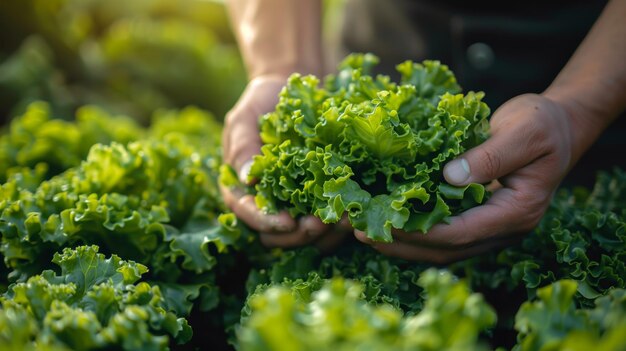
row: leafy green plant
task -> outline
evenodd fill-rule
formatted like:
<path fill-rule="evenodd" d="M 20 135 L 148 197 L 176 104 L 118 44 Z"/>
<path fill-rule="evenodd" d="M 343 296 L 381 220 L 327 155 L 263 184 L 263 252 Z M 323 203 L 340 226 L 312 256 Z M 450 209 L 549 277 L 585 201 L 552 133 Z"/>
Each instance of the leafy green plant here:
<path fill-rule="evenodd" d="M 491 289 L 501 287 L 512 289 L 521 286 L 527 290 L 527 295 L 523 298 L 534 298 L 538 288 L 562 279 L 576 280 L 577 292 L 573 300 L 580 306 L 592 307 L 595 299 L 606 294 L 613 288 L 626 288 L 626 201 L 626 172 L 616 169 L 611 172 L 599 172 L 594 189 L 577 188 L 573 190 L 561 189 L 556 195 L 543 219 L 536 229 L 525 237 L 520 245 L 514 246 L 492 254 L 472 259 L 453 265 L 453 269 L 460 274 L 469 276 L 475 288 L 487 287 Z"/>
<path fill-rule="evenodd" d="M 216 284 L 216 267 L 220 255 L 228 263 L 227 252 L 247 243 L 245 228 L 237 223 L 233 215 L 225 212 L 217 187 L 217 175 L 219 164 L 219 125 L 209 115 L 191 107 L 180 112 L 164 111 L 156 113 L 150 129 L 138 128 L 121 133 L 114 127 L 107 127 L 96 133 L 99 122 L 107 119 L 99 109 L 83 108 L 76 123 L 47 119 L 46 111 L 35 104 L 26 116 L 13 124 L 18 127 L 2 138 L 8 150 L 18 150 L 32 161 L 20 163 L 17 157 L 7 159 L 20 167 L 12 167 L 6 172 L 8 179 L 0 189 L 0 252 L 9 271 L 3 279 L 10 281 L 23 281 L 49 267 L 49 261 L 55 253 L 64 248 L 85 244 L 97 244 L 104 253 L 114 253 L 125 259 L 131 259 L 150 267 L 149 279 L 159 285 L 169 307 L 181 315 L 189 314 L 195 301 L 202 310 L 214 309 L 218 303 L 219 288 Z M 26 133 L 21 125 L 32 125 L 35 120 L 43 121 L 42 126 L 63 125 L 51 134 L 60 141 L 60 148 L 48 138 L 50 134 Z M 85 143 L 116 139 L 107 144 L 95 144 L 81 162 L 81 155 Z M 46 180 L 52 167 L 63 171 Z M 58 153 L 66 144 L 68 153 Z M 47 155 L 64 155 L 63 159 Z"/>
<path fill-rule="evenodd" d="M 74 249 L 66 249 L 60 254 L 56 253 L 52 261 L 62 269 L 59 275 L 50 269 L 31 277 L 25 282 L 11 285 L 8 292 L 1 298 L 0 323 L 4 323 L 19 331 L 14 335 L 0 335 L 0 345 L 20 348 L 46 346 L 59 349 L 88 350 L 110 348 L 129 350 L 165 350 L 168 346 L 169 335 L 179 343 L 186 343 L 191 337 L 191 329 L 185 320 L 166 310 L 163 297 L 158 287 L 138 281 L 147 270 L 146 266 L 130 261 L 124 261 L 114 254 L 108 259 L 98 252 L 98 246 L 81 246 Z"/>
<path fill-rule="evenodd" d="M 259 208 L 272 212 L 286 208 L 292 215 L 313 214 L 326 223 L 335 223 L 346 213 L 355 228 L 365 231 L 374 240 L 390 242 L 392 228 L 425 232 L 433 225 L 483 201 L 485 189 L 479 183 L 460 188 L 449 185 L 443 179 L 442 170 L 444 163 L 487 138 L 489 109 L 482 101 L 483 93 L 458 94 L 460 88 L 448 67 L 435 61 L 426 61 L 422 64 L 407 61 L 396 67 L 402 76 L 400 84 L 393 83 L 388 76 L 373 77 L 369 74 L 378 61 L 374 55 L 350 55 L 343 61 L 336 76 L 328 76 L 322 88 L 318 87 L 320 81 L 312 76 L 292 75 L 282 91 L 275 111 L 263 116 L 260 123 L 263 154 L 255 157 L 249 176 L 258 179 L 256 201 Z"/>
<path fill-rule="evenodd" d="M 626 332 L 626 289 L 612 289 L 604 296 L 597 299 L 593 309 L 577 309 L 573 299 L 577 289 L 577 282 L 569 280 L 561 280 L 537 290 L 538 300 L 524 303 L 517 314 L 515 327 L 519 332 L 518 339 L 519 343 L 514 349 L 515 351 L 582 350 L 596 349 L 601 350 L 626 350 L 626 340 L 624 336 Z"/>
<path fill-rule="evenodd" d="M 255 267 L 248 276 L 247 287 L 248 294 L 252 294 L 278 284 L 285 284 L 289 282 L 300 282 L 302 286 L 308 284 L 319 287 L 319 283 L 328 279 L 337 278 L 349 279 L 358 283 L 364 287 L 363 296 L 367 301 L 375 304 L 382 303 L 388 304 L 409 314 L 415 314 L 423 308 L 423 290 L 418 283 L 419 276 L 429 265 L 411 263 L 382 255 L 363 245 L 348 244 L 332 255 L 323 256 L 315 249 L 310 247 L 282 252 L 267 265 L 256 262 Z M 242 316 L 247 316 L 248 311 L 244 310 Z"/>
<path fill-rule="evenodd" d="M 238 331 L 241 350 L 315 350 L 326 349 L 349 350 L 478 350 L 483 348 L 478 340 L 479 333 L 495 323 L 495 313 L 483 300 L 480 295 L 472 294 L 465 283 L 457 281 L 450 273 L 429 269 L 420 276 L 419 283 L 425 290 L 426 297 L 423 308 L 416 316 L 404 317 L 401 311 L 387 304 L 372 305 L 364 300 L 365 288 L 362 284 L 340 278 L 312 283 L 298 280 L 273 286 L 262 292 L 258 292 L 248 297 L 251 313 Z"/>
<path fill-rule="evenodd" d="M 47 177 L 57 174 L 69 168 L 77 166 L 87 155 L 91 146 L 97 143 L 109 144 L 114 141 L 124 144 L 142 137 L 143 132 L 133 119 L 123 116 L 113 116 L 96 107 L 90 106 L 83 107 L 76 112 L 76 120 L 72 122 L 57 118 L 53 118 L 48 104 L 43 102 L 36 102 L 29 105 L 24 113 L 11 121 L 6 134 L 0 136 L 0 181 L 5 182 L 12 167 L 25 167 L 32 168 L 41 163 L 45 163 L 47 168 L 46 173 Z"/>

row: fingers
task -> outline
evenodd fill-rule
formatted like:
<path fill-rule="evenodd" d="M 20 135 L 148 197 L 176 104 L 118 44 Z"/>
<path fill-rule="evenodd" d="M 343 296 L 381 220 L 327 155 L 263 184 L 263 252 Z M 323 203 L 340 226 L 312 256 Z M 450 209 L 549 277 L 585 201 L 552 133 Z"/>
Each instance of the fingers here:
<path fill-rule="evenodd" d="M 223 135 L 225 161 L 231 165 L 237 173 L 240 181 L 246 185 L 248 182 L 247 177 L 253 156 L 260 153 L 262 142 L 259 135 L 258 124 L 255 117 L 252 121 L 244 121 L 244 117 L 239 117 L 231 115 L 229 117 L 229 123 Z M 238 110 L 231 113 L 251 119 L 250 116 L 256 116 L 246 111 Z"/>
<path fill-rule="evenodd" d="M 443 171 L 446 181 L 451 184 L 461 186 L 471 183 L 486 183 L 506 175 L 518 169 L 527 165 L 545 154 L 538 145 L 529 145 L 529 136 L 524 133 L 517 133 L 513 131 L 508 131 L 499 134 L 495 134 L 489 139 L 482 144 L 466 152 L 462 155 L 446 164 Z"/>
<path fill-rule="evenodd" d="M 263 232 L 259 234 L 260 241 L 265 247 L 272 248 L 292 248 L 301 246 L 309 244 L 316 238 L 313 236 L 302 227 L 297 227 L 296 230 L 286 233 L 275 233 Z"/>
<path fill-rule="evenodd" d="M 286 212 L 281 212 L 277 214 L 267 214 L 260 211 L 256 205 L 253 195 L 245 194 L 243 190 L 236 187 L 230 187 L 220 186 L 225 204 L 233 211 L 238 218 L 260 233 L 259 237 L 262 244 L 267 247 L 291 248 L 311 244 L 315 245 L 323 252 L 327 252 L 337 247 L 352 229 L 346 217 L 345 224 L 326 225 L 319 219 L 311 215 L 300 218 L 297 222 Z"/>
<path fill-rule="evenodd" d="M 392 243 L 374 243 L 370 245 L 382 254 L 412 261 L 420 261 L 429 262 L 442 265 L 447 264 L 484 253 L 494 249 L 512 245 L 520 241 L 520 237 L 508 237 L 495 240 L 489 240 L 465 249 L 459 250 L 451 250 L 440 248 L 425 247 L 417 246 L 400 241 L 396 241 Z M 370 239 L 365 238 L 365 233 L 361 232 L 355 232 L 357 239 L 367 241 Z"/>
<path fill-rule="evenodd" d="M 337 225 L 326 225 L 319 219 L 310 215 L 299 218 L 297 227 L 294 231 L 281 233 L 275 232 L 265 232 L 260 234 L 260 240 L 263 245 L 267 247 L 274 247 L 291 248 L 311 244 L 313 244 L 323 252 L 329 251 L 333 249 L 343 241 L 349 231 L 343 229 Z"/>
<path fill-rule="evenodd" d="M 223 196 L 224 203 L 232 210 L 235 215 L 253 229 L 262 232 L 290 232 L 295 230 L 297 225 L 294 219 L 286 212 L 281 212 L 277 214 L 267 214 L 260 211 L 256 205 L 253 195 L 245 194 L 242 190 L 235 187 L 228 187 L 220 185 L 220 189 Z"/>
<path fill-rule="evenodd" d="M 252 162 L 253 156 L 259 154 L 262 145 L 256 125 L 252 126 L 241 124 L 232 128 L 230 135 L 231 140 L 230 145 L 230 163 L 236 171 L 240 181 L 244 184 L 249 184 L 248 179 L 248 175 Z"/>
<path fill-rule="evenodd" d="M 328 230 L 330 226 L 323 223 L 320 219 L 316 217 L 311 215 L 307 215 L 299 219 L 298 224 L 299 222 L 299 227 L 303 228 L 310 236 L 316 238 L 320 236 Z"/>
<path fill-rule="evenodd" d="M 427 234 L 402 232 L 398 231 L 394 232 L 394 237 L 401 241 L 415 245 L 435 247 L 456 248 L 460 249 L 470 247 L 478 242 L 519 234 L 524 234 L 530 231 L 536 226 L 548 205 L 550 198 L 550 193 L 543 194 L 538 193 L 525 195 L 525 192 L 511 189 L 499 189 L 485 204 L 466 211 L 450 220 L 450 224 L 437 224 Z"/>

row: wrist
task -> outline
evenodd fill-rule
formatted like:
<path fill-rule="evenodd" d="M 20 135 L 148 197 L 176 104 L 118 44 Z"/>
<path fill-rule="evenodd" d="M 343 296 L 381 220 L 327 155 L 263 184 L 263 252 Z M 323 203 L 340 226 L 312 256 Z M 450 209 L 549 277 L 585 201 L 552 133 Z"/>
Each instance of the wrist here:
<path fill-rule="evenodd" d="M 584 90 L 580 90 L 573 86 L 557 86 L 553 84 L 544 92 L 541 95 L 557 105 L 562 111 L 569 127 L 569 131 L 571 143 L 571 163 L 570 168 L 577 162 L 608 126 L 613 118 L 610 112 L 599 106 L 584 100 L 589 95 L 585 95 Z"/>
<path fill-rule="evenodd" d="M 312 74 L 319 76 L 322 72 L 321 17 L 321 0 L 275 0 L 271 1 L 255 0 L 229 0 L 229 7 L 238 43 L 251 80 L 260 76 L 275 75 L 288 76 L 295 72 L 305 75 Z"/>
<path fill-rule="evenodd" d="M 277 61 L 271 62 L 260 62 L 258 61 L 253 64 L 248 65 L 248 75 L 250 81 L 257 80 L 271 80 L 282 79 L 284 83 L 290 75 L 294 73 L 298 73 L 304 75 L 314 75 L 318 77 L 321 77 L 323 71 L 321 65 L 316 64 L 302 60 L 298 62 L 284 62 L 286 60 L 282 60 L 283 62 Z"/>

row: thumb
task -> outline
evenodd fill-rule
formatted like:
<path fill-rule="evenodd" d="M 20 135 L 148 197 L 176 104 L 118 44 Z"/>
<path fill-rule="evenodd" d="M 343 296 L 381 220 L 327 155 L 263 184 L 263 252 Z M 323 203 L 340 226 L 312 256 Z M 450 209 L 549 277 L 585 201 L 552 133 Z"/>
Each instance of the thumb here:
<path fill-rule="evenodd" d="M 231 165 L 237 173 L 240 181 L 245 184 L 250 184 L 248 177 L 254 156 L 260 153 L 262 143 L 259 135 L 259 131 L 256 123 L 239 123 L 231 125 L 227 132 L 228 146 L 225 153 L 225 161 Z"/>
<path fill-rule="evenodd" d="M 527 165 L 542 155 L 537 145 L 530 145 L 528 133 L 522 133 L 511 131 L 495 134 L 482 144 L 468 151 L 446 164 L 443 170 L 444 177 L 448 183 L 458 186 L 462 186 L 472 183 L 486 183 L 507 175 Z"/>
<path fill-rule="evenodd" d="M 233 166 L 237 173 L 240 182 L 244 184 L 251 185 L 255 182 L 249 179 L 249 175 L 253 161 L 253 157 L 259 153 L 260 143 L 252 143 L 245 146 L 235 150 L 236 152 L 236 156 L 233 163 Z"/>
<path fill-rule="evenodd" d="M 248 180 L 248 176 L 250 172 L 253 161 L 252 159 L 248 159 L 242 164 L 238 171 L 238 176 L 241 183 L 250 185 Z"/>

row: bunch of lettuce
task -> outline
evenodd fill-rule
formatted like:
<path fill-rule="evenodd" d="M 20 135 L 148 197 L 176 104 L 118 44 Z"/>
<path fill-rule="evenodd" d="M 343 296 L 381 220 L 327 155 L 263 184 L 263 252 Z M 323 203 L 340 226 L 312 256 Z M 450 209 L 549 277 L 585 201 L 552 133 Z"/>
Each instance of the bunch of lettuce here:
<path fill-rule="evenodd" d="M 258 180 L 256 187 L 256 201 L 259 208 L 269 212 L 287 209 L 292 215 L 313 214 L 326 223 L 335 223 L 347 214 L 353 226 L 364 231 L 374 240 L 391 242 L 391 228 L 427 232 L 434 224 L 445 221 L 448 217 L 483 202 L 485 189 L 479 183 L 459 188 L 446 183 L 442 175 L 443 165 L 466 150 L 479 144 L 487 138 L 489 109 L 481 100 L 484 94 L 471 92 L 462 95 L 453 73 L 437 61 L 425 61 L 421 64 L 408 61 L 396 66 L 402 79 L 397 85 L 387 76 L 371 76 L 371 71 L 379 59 L 370 54 L 356 54 L 347 57 L 340 65 L 338 75 L 327 77 L 322 88 L 319 80 L 313 76 L 292 75 L 283 89 L 275 111 L 262 116 L 260 123 L 261 138 L 264 143 L 260 155 L 255 157 L 249 176 Z"/>
<path fill-rule="evenodd" d="M 363 297 L 369 302 L 376 304 L 382 303 L 390 305 L 409 314 L 415 314 L 423 308 L 423 290 L 418 283 L 418 279 L 421 273 L 430 266 L 424 264 L 410 263 L 403 260 L 385 256 L 363 245 L 345 245 L 342 249 L 332 255 L 323 256 L 315 249 L 310 247 L 282 252 L 268 264 L 256 264 L 254 269 L 250 272 L 246 285 L 248 294 L 254 294 L 278 284 L 292 283 L 298 281 L 300 286 L 310 286 L 320 288 L 320 282 L 330 279 L 339 277 L 357 282 L 364 287 Z M 242 311 L 242 318 L 246 318 L 250 311 L 244 307 Z"/>
<path fill-rule="evenodd" d="M 68 128 L 55 128 L 52 134 L 19 134 L 20 128 L 11 129 L 3 138 L 9 146 L 20 145 L 24 154 L 37 155 L 27 150 L 42 150 L 41 158 L 32 157 L 40 162 L 19 163 L 6 171 L 7 180 L 0 188 L 0 254 L 7 268 L 1 282 L 21 282 L 49 267 L 53 255 L 64 248 L 85 244 L 96 244 L 105 254 L 114 253 L 124 259 L 133 260 L 150 268 L 149 279 L 160 287 L 169 308 L 181 315 L 189 314 L 195 301 L 202 310 L 214 309 L 218 303 L 219 289 L 216 279 L 218 259 L 232 265 L 233 258 L 226 253 L 246 243 L 245 231 L 232 214 L 226 212 L 217 188 L 217 179 L 220 162 L 219 136 L 220 126 L 210 115 L 195 108 L 188 108 L 181 111 L 158 111 L 151 127 L 147 129 L 137 127 L 136 140 L 92 145 L 84 159 L 75 166 L 66 168 L 75 162 L 58 163 L 56 158 L 46 156 L 58 151 L 50 136 L 71 146 L 72 135 L 83 142 L 102 140 L 91 136 L 90 130 L 103 139 L 107 136 L 106 129 L 99 135 L 81 124 L 87 117 L 79 118 L 77 122 L 67 122 L 41 117 L 44 126 L 63 125 Z M 66 169 L 48 179 L 49 170 L 57 166 Z M 85 115 L 97 114 L 99 110 L 86 108 L 80 111 Z M 80 151 L 64 154 L 80 159 Z M 13 125 L 20 126 L 23 121 L 18 121 Z"/>
<path fill-rule="evenodd" d="M 240 350 L 247 350 L 409 350 L 479 350 L 484 348 L 479 339 L 479 333 L 494 325 L 496 315 L 479 294 L 472 293 L 465 282 L 459 281 L 448 272 L 431 269 L 425 272 L 419 277 L 419 284 L 424 288 L 426 297 L 423 309 L 416 316 L 405 317 L 401 311 L 387 304 L 370 304 L 364 298 L 365 290 L 363 284 L 340 278 L 321 281 L 315 286 L 307 286 L 306 282 L 296 281 L 274 286 L 250 296 L 248 302 L 251 312 L 238 331 Z"/>
<path fill-rule="evenodd" d="M 109 258 L 98 252 L 98 246 L 81 246 L 74 249 L 66 249 L 54 255 L 53 262 L 61 268 L 60 275 L 49 269 L 22 282 L 11 285 L 9 291 L 0 297 L 0 348 L 8 350 L 41 349 L 60 350 L 91 350 L 110 349 L 133 350 L 168 350 L 170 336 L 178 343 L 186 343 L 191 337 L 191 329 L 185 320 L 166 310 L 164 299 L 158 287 L 138 281 L 147 270 L 146 266 L 130 261 L 124 261 L 114 254 Z"/>
<path fill-rule="evenodd" d="M 576 307 L 574 296 L 577 290 L 577 282 L 570 280 L 561 280 L 537 291 L 538 300 L 525 302 L 521 307 L 516 316 L 515 327 L 518 332 L 518 344 L 514 347 L 514 351 L 566 350 L 579 351 L 598 349 L 596 350 L 616 351 L 626 349 L 626 289 L 611 289 L 608 294 L 595 300 L 595 307 L 588 309 L 581 309 Z"/>
<path fill-rule="evenodd" d="M 91 146 L 97 143 L 108 144 L 114 141 L 124 144 L 142 137 L 144 133 L 133 119 L 123 116 L 113 116 L 94 106 L 85 106 L 77 110 L 75 121 L 69 121 L 57 118 L 53 118 L 48 104 L 44 102 L 34 102 L 28 106 L 23 114 L 14 118 L 7 127 L 7 131 L 0 136 L 0 182 L 5 183 L 10 173 L 20 172 L 22 167 L 33 168 L 42 163 L 46 164 L 45 176 L 50 177 L 72 167 L 78 166 L 87 155 Z"/>

